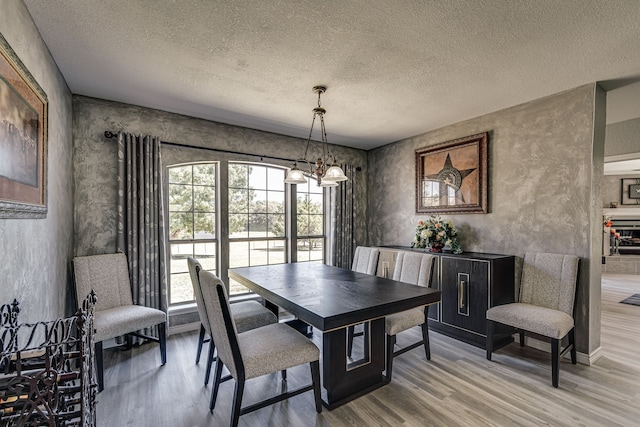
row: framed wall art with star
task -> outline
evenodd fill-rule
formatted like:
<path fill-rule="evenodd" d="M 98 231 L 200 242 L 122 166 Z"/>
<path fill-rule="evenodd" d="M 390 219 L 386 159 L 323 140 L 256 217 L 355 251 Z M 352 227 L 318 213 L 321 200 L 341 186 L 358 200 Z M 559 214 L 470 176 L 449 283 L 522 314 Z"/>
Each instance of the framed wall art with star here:
<path fill-rule="evenodd" d="M 488 131 L 416 150 L 416 213 L 488 213 Z"/>

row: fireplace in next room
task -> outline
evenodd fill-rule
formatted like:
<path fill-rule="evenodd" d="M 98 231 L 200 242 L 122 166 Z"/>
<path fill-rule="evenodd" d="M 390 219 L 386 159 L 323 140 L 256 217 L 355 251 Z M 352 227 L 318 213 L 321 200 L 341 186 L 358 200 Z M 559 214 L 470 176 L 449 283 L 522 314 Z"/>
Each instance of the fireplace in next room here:
<path fill-rule="evenodd" d="M 640 255 L 640 218 L 636 219 L 619 219 L 613 219 L 611 228 L 621 235 L 616 243 L 614 235 L 611 235 L 610 245 L 612 253 L 618 253 L 621 255 Z"/>

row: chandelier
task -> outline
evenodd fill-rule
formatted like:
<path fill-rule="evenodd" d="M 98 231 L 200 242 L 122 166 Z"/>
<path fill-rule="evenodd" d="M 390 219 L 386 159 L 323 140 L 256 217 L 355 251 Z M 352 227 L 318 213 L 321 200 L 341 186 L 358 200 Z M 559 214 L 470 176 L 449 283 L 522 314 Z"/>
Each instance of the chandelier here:
<path fill-rule="evenodd" d="M 344 181 L 348 179 L 341 168 L 336 163 L 335 156 L 329 151 L 324 120 L 325 109 L 321 107 L 321 94 L 325 93 L 327 88 L 324 86 L 315 86 L 312 91 L 318 95 L 317 107 L 313 109 L 313 118 L 303 158 L 297 159 L 294 163 L 287 175 L 284 182 L 288 184 L 303 184 L 307 183 L 305 176 L 316 179 L 318 186 L 323 187 L 332 187 L 337 186 L 339 181 Z M 322 146 L 322 157 L 319 157 L 315 162 L 308 160 L 307 156 L 316 119 L 319 117 Z M 298 167 L 298 162 L 307 164 L 301 171 Z"/>

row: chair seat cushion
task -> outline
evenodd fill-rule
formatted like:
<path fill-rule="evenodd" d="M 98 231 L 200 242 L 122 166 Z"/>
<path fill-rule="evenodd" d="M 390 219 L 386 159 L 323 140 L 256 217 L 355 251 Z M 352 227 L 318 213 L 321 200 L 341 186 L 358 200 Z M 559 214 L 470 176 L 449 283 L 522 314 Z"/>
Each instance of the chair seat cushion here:
<path fill-rule="evenodd" d="M 563 338 L 574 326 L 574 322 L 573 318 L 564 312 L 547 308 L 524 303 L 513 303 L 493 307 L 488 310 L 486 315 L 487 319 L 497 322 L 552 338 L 559 339 Z"/>
<path fill-rule="evenodd" d="M 166 322 L 166 315 L 163 311 L 147 307 L 135 305 L 125 305 L 95 312 L 94 320 L 95 336 L 95 342 L 98 342 L 133 332 L 165 322 Z"/>
<path fill-rule="evenodd" d="M 385 331 L 387 335 L 395 335 L 410 328 L 421 325 L 425 322 L 424 309 L 421 307 L 386 316 L 385 321 Z"/>
<path fill-rule="evenodd" d="M 239 333 L 277 322 L 277 318 L 276 315 L 257 301 L 243 301 L 245 302 L 234 303 L 230 305 L 231 314 L 235 322 L 237 331 Z"/>
<path fill-rule="evenodd" d="M 284 323 L 275 323 L 238 334 L 239 345 L 245 369 L 245 379 L 253 378 L 270 373 L 319 360 L 319 348 L 301 334 Z"/>

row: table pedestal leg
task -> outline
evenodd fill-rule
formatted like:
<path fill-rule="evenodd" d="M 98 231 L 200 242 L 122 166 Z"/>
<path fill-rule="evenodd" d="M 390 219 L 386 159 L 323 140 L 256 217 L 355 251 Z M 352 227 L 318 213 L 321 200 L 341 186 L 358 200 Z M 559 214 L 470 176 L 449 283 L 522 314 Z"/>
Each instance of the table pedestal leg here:
<path fill-rule="evenodd" d="M 347 327 L 323 333 L 322 364 L 323 368 L 322 379 L 323 386 L 326 392 L 323 396 L 323 403 L 327 408 L 332 409 L 350 401 L 371 391 L 385 384 L 383 373 L 385 366 L 385 325 L 384 318 L 370 321 L 371 329 L 369 337 L 371 346 L 370 359 L 367 363 L 360 363 L 355 367 L 349 368 L 347 357 Z"/>

